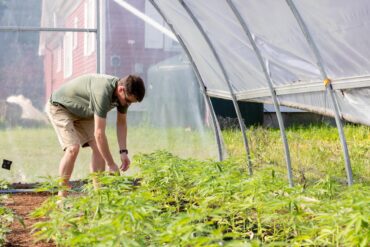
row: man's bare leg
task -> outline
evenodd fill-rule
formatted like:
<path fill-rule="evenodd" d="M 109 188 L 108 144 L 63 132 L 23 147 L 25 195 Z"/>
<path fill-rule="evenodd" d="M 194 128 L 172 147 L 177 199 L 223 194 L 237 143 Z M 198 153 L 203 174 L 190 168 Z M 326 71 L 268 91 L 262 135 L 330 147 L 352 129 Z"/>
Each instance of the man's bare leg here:
<path fill-rule="evenodd" d="M 72 173 L 77 156 L 79 152 L 79 148 L 80 148 L 78 144 L 76 144 L 66 148 L 64 155 L 61 160 L 59 166 L 59 174 L 62 180 L 62 181 L 61 185 L 67 187 Z M 58 195 L 62 197 L 66 197 L 67 196 L 67 192 L 66 190 L 62 190 L 58 192 Z"/>
<path fill-rule="evenodd" d="M 98 148 L 95 140 L 93 140 L 88 143 L 92 150 L 92 157 L 90 167 L 91 172 L 96 173 L 105 171 L 105 161 L 100 152 Z M 96 178 L 94 176 L 93 180 L 93 184 L 95 189 L 99 188 L 100 187 L 98 182 Z"/>

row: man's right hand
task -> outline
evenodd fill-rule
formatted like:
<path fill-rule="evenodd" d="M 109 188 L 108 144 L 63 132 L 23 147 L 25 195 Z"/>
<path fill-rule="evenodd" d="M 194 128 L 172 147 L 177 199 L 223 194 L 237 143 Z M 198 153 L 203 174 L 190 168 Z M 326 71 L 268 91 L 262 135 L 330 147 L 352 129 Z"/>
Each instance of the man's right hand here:
<path fill-rule="evenodd" d="M 119 170 L 118 166 L 114 163 L 110 165 L 108 165 L 108 171 L 113 174 L 119 174 Z"/>

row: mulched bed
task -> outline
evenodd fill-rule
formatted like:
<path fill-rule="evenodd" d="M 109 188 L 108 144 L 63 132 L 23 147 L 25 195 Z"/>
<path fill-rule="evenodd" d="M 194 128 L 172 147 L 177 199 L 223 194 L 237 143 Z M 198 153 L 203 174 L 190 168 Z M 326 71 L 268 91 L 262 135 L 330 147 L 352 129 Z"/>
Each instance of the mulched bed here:
<path fill-rule="evenodd" d="M 11 247 L 24 247 L 36 246 L 39 247 L 45 247 L 56 246 L 54 243 L 40 242 L 35 243 L 35 239 L 33 237 L 31 233 L 32 229 L 32 225 L 38 221 L 31 218 L 29 215 L 33 210 L 41 205 L 50 195 L 49 193 L 16 193 L 9 196 L 9 197 L 5 202 L 5 206 L 13 210 L 18 216 L 22 217 L 24 221 L 25 227 L 16 220 L 15 220 L 11 226 L 11 232 L 7 236 L 7 242 L 4 246 Z"/>
<path fill-rule="evenodd" d="M 31 218 L 29 214 L 42 204 L 51 194 L 47 192 L 28 192 L 29 190 L 33 190 L 41 185 L 38 183 L 14 183 L 10 185 L 9 190 L 1 190 L 1 194 L 6 193 L 11 193 L 14 191 L 18 191 L 18 193 L 9 194 L 9 198 L 5 201 L 4 205 L 12 210 L 17 215 L 23 219 L 25 227 L 16 219 L 11 226 L 11 232 L 6 236 L 7 241 L 5 245 L 7 247 L 29 247 L 33 246 L 40 247 L 44 247 L 57 246 L 53 243 L 42 241 L 35 243 L 35 239 L 32 235 L 32 225 L 39 221 Z M 82 186 L 88 182 L 84 180 L 78 180 L 76 181 L 70 181 L 70 185 L 76 191 L 80 191 Z M 20 190 L 23 193 L 19 193 Z"/>
<path fill-rule="evenodd" d="M 11 226 L 11 231 L 6 238 L 7 242 L 6 242 L 5 246 L 9 247 L 20 246 L 34 246 L 43 247 L 56 246 L 54 243 L 40 242 L 35 243 L 35 240 L 31 233 L 32 229 L 32 225 L 38 221 L 31 218 L 29 215 L 32 211 L 41 205 L 50 195 L 49 193 L 17 193 L 13 194 L 10 194 L 8 199 L 4 202 L 5 206 L 13 210 L 14 213 L 23 218 L 24 223 L 25 227 L 16 219 Z"/>
<path fill-rule="evenodd" d="M 18 216 L 22 217 L 24 221 L 25 227 L 20 223 L 16 219 L 11 226 L 11 232 L 6 236 L 7 241 L 5 246 L 10 247 L 17 246 L 34 246 L 43 247 L 56 246 L 54 243 L 40 242 L 35 243 L 35 240 L 31 233 L 32 229 L 32 225 L 38 221 L 31 218 L 29 215 L 32 211 L 41 205 L 50 195 L 49 193 L 16 193 L 9 195 L 8 199 L 5 202 L 5 206 L 13 210 Z"/>

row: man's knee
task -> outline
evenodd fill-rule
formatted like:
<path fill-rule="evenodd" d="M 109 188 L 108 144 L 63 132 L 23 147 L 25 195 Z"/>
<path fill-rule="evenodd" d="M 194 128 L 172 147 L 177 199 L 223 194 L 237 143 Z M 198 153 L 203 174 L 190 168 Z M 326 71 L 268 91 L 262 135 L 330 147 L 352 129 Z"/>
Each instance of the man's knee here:
<path fill-rule="evenodd" d="M 74 157 L 78 155 L 80 147 L 78 144 L 73 144 L 75 145 L 72 145 L 66 148 L 65 152 L 72 156 L 74 156 Z"/>

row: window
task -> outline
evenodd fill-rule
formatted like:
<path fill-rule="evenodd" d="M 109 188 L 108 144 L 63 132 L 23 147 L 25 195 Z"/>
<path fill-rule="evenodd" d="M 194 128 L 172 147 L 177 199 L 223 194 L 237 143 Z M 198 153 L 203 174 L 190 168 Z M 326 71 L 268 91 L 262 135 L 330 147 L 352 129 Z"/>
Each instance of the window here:
<path fill-rule="evenodd" d="M 71 32 L 67 32 L 64 36 L 63 46 L 64 50 L 64 58 L 63 62 L 64 72 L 64 78 L 67 78 L 71 76 L 72 75 L 73 59 L 73 36 Z"/>
<path fill-rule="evenodd" d="M 178 41 L 176 41 L 166 36 L 164 38 L 164 50 L 167 51 L 175 51 L 180 52 L 182 50 L 181 46 Z"/>
<path fill-rule="evenodd" d="M 85 28 L 95 28 L 95 19 L 96 15 L 95 10 L 95 0 L 86 0 L 84 8 L 84 22 Z M 96 41 L 95 38 L 95 33 L 84 32 L 84 55 L 87 56 L 91 55 L 95 50 Z"/>
<path fill-rule="evenodd" d="M 160 49 L 164 48 L 163 47 L 163 42 L 164 42 L 163 38 L 164 35 L 156 29 L 147 23 L 145 23 L 145 48 Z M 160 24 L 163 24 L 163 20 L 161 16 L 149 2 L 145 2 L 145 14 L 149 17 L 155 21 Z"/>
<path fill-rule="evenodd" d="M 145 48 L 159 49 L 163 49 L 166 51 L 181 51 L 181 47 L 178 41 L 174 40 L 163 33 L 159 31 L 147 23 L 145 25 Z M 154 21 L 162 25 L 164 25 L 165 28 L 169 30 L 169 29 L 163 20 L 161 16 L 150 3 L 151 2 L 146 2 L 145 9 L 145 14 Z"/>

